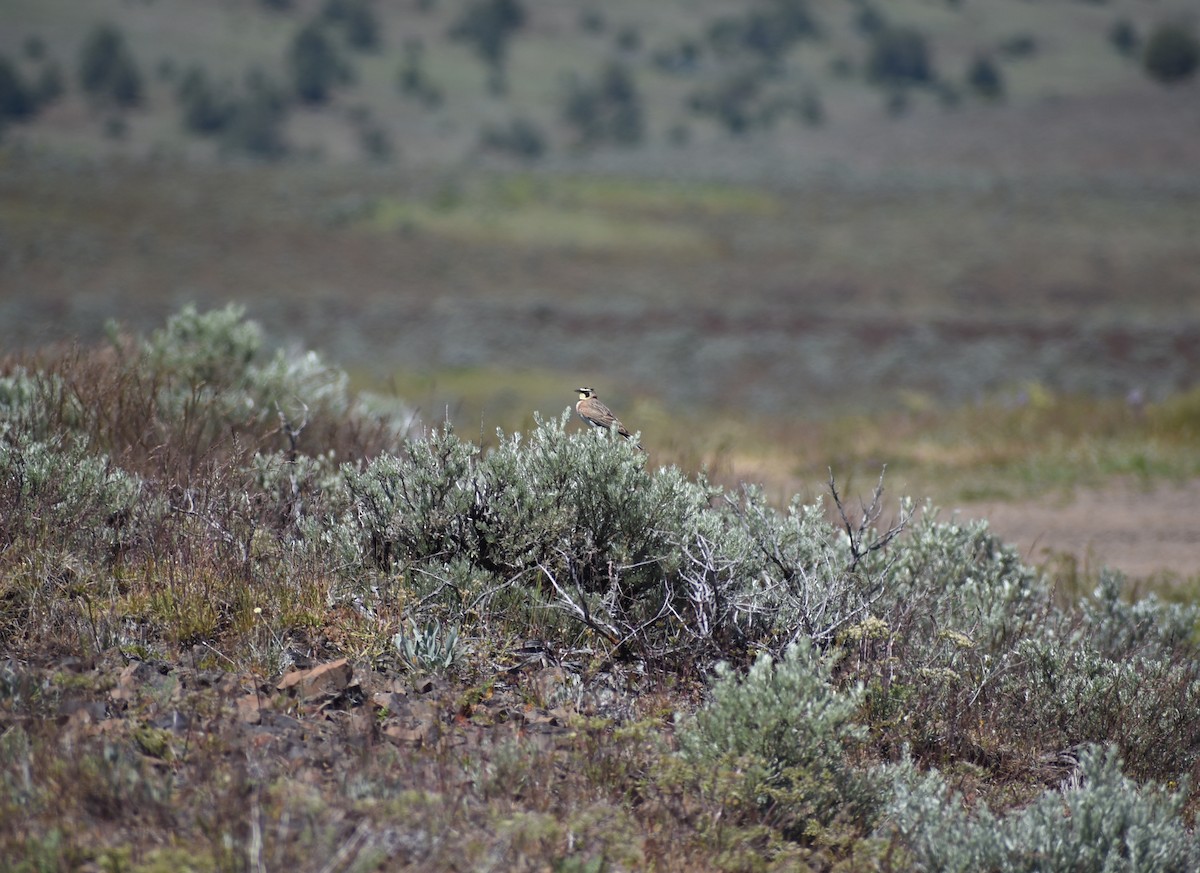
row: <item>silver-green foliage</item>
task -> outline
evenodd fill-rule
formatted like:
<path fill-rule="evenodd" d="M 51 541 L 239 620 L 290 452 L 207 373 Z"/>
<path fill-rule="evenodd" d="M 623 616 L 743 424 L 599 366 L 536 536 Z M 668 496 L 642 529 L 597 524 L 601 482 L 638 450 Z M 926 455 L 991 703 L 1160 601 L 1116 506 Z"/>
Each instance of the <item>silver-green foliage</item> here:
<path fill-rule="evenodd" d="M 771 816 L 787 830 L 804 830 L 809 820 L 828 825 L 838 815 L 861 823 L 872 820 L 884 798 L 880 782 L 869 773 L 853 768 L 846 759 L 847 745 L 862 738 L 865 730 L 854 721 L 862 696 L 861 687 L 835 688 L 831 681 L 834 659 L 822 655 L 806 637 L 789 646 L 779 660 L 763 653 L 743 676 L 725 663 L 719 664 L 708 703 L 692 716 L 681 719 L 678 729 L 679 756 L 699 774 L 702 787 L 718 792 L 728 806 L 773 811 Z"/>
<path fill-rule="evenodd" d="M 895 767 L 893 793 L 882 830 L 894 830 L 911 856 L 912 870 L 946 873 L 972 873 L 983 870 L 1005 873 L 1073 873 L 1084 870 L 1100 873 L 1175 873 L 1200 869 L 1200 840 L 1186 829 L 1180 814 L 1187 792 L 1137 784 L 1122 774 L 1120 758 L 1111 750 L 1093 746 L 1080 751 L 1077 776 L 1060 790 L 1048 791 L 1024 809 L 998 816 L 983 806 L 970 810 L 937 771 L 921 775 L 909 763 Z"/>
<path fill-rule="evenodd" d="M 1123 658 L 1135 653 L 1145 657 L 1169 658 L 1182 647 L 1195 645 L 1200 627 L 1200 604 L 1184 604 L 1166 603 L 1153 592 L 1132 602 L 1122 599 L 1122 576 L 1117 573 L 1102 570 L 1096 590 L 1080 602 L 1080 625 L 1074 636 L 1076 640 L 1086 639 L 1090 646 L 1111 658 Z"/>
<path fill-rule="evenodd" d="M 141 344 L 139 367 L 153 374 L 159 386 L 158 402 L 162 415 L 168 419 L 207 418 L 218 428 L 227 423 L 266 423 L 281 418 L 298 427 L 312 414 L 341 419 L 361 412 L 345 372 L 324 362 L 315 351 L 291 352 L 281 349 L 269 356 L 265 354 L 263 332 L 257 322 L 246 318 L 243 307 L 232 304 L 222 309 L 202 312 L 189 305 L 168 319 L 166 325 Z"/>
<path fill-rule="evenodd" d="M 853 557 L 817 502 L 806 504 L 797 496 L 782 513 L 771 505 L 757 486 L 745 486 L 736 494 L 728 494 L 713 508 L 701 515 L 688 539 L 683 544 L 682 576 L 693 618 L 688 630 L 700 638 L 764 645 L 778 652 L 802 635 L 825 645 L 843 629 L 870 616 L 873 604 L 882 595 L 883 576 L 851 566 Z"/>
<path fill-rule="evenodd" d="M 341 522 L 352 534 L 364 565 L 373 564 L 386 569 L 434 559 L 447 560 L 458 555 L 472 555 L 476 538 L 472 516 L 476 500 L 475 472 L 479 449 L 455 436 L 451 430 L 434 431 L 424 438 L 407 440 L 398 455 L 382 454 L 363 466 L 344 464 L 342 470 L 343 491 L 332 496 L 339 509 Z"/>
<path fill-rule="evenodd" d="M 664 638 L 672 633 L 665 620 L 683 606 L 676 583 L 682 543 L 690 539 L 711 492 L 705 485 L 690 481 L 676 468 L 647 471 L 644 455 L 620 439 L 601 431 L 569 433 L 565 416 L 542 422 L 528 435 L 501 436 L 498 447 L 485 454 L 447 430 L 408 441 L 398 455 L 381 455 L 364 466 L 342 465 L 342 489 L 333 497 L 341 530 L 350 531 L 365 573 L 374 569 L 441 576 L 446 565 L 468 566 L 467 576 L 495 588 L 516 582 L 552 592 L 551 602 L 564 609 L 611 636 L 622 636 L 656 618 L 662 619 Z"/>
<path fill-rule="evenodd" d="M 436 673 L 443 673 L 453 666 L 460 656 L 459 644 L 459 628 L 455 625 L 444 626 L 436 619 L 419 626 L 411 619 L 402 630 L 394 635 L 393 643 L 401 660 L 409 670 Z"/>
<path fill-rule="evenodd" d="M 891 618 L 892 625 L 905 624 L 906 655 L 913 667 L 926 660 L 922 647 L 948 631 L 967 638 L 974 648 L 994 656 L 1002 654 L 1040 622 L 1050 607 L 1050 593 L 1038 572 L 1023 564 L 1014 550 L 1000 542 L 983 520 L 964 524 L 939 521 L 936 513 L 927 509 L 910 529 L 901 547 L 872 558 L 887 579 L 878 612 Z"/>
<path fill-rule="evenodd" d="M 163 511 L 161 503 L 150 494 L 144 481 L 114 465 L 107 457 L 90 453 L 80 440 L 69 437 L 52 441 L 22 438 L 10 433 L 0 440 L 0 505 L 5 509 L 0 524 L 0 545 L 7 546 L 20 538 L 57 546 L 86 555 L 110 556 L 130 545 Z"/>
<path fill-rule="evenodd" d="M 61 422 L 68 430 L 81 427 L 86 415 L 79 400 L 68 390 L 59 375 L 35 372 L 19 365 L 8 376 L 0 376 L 0 435 L 12 432 L 22 434 L 24 438 L 47 439 L 56 436 L 51 421 Z"/>
<path fill-rule="evenodd" d="M 486 564 L 510 573 L 531 566 L 559 576 L 588 592 L 606 591 L 616 583 L 628 594 L 636 594 L 673 576 L 678 565 L 680 544 L 691 531 L 711 492 L 702 484 L 690 481 L 675 467 L 649 471 L 644 456 L 621 439 L 601 430 L 567 433 L 568 412 L 556 420 L 540 421 L 526 440 L 519 433 L 506 438 L 480 462 L 477 484 L 480 506 L 476 515 L 481 557 Z"/>
<path fill-rule="evenodd" d="M 1190 770 L 1200 756 L 1200 681 L 1194 660 L 1138 654 L 1115 660 L 1080 642 L 1068 646 L 1043 640 L 1029 640 L 1018 645 L 1017 656 L 1023 667 L 1001 680 L 1001 693 L 1018 702 L 1024 713 L 1014 715 L 1045 740 L 1062 744 L 1085 742 L 1114 742 L 1126 760 L 1139 774 L 1167 778 Z"/>

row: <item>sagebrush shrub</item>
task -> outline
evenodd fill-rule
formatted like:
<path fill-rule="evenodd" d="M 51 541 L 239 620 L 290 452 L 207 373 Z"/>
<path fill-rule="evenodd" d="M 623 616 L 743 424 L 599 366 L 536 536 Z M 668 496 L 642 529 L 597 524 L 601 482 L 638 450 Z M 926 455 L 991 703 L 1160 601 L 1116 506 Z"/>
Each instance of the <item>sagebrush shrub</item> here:
<path fill-rule="evenodd" d="M 1086 642 L 1108 658 L 1120 659 L 1135 654 L 1145 657 L 1170 658 L 1175 652 L 1195 652 L 1200 630 L 1200 605 L 1166 603 L 1153 593 L 1129 603 L 1122 598 L 1122 577 L 1116 573 L 1102 570 L 1097 587 L 1090 597 L 1084 598 L 1079 605 L 1079 623 L 1073 639 Z"/>
<path fill-rule="evenodd" d="M 472 473 L 478 450 L 448 430 L 431 432 L 426 438 L 407 440 L 398 455 L 382 454 L 361 468 L 349 463 L 342 470 L 346 502 L 344 521 L 356 532 L 363 557 L 383 570 L 433 558 L 448 559 L 456 553 L 472 554 L 475 539 L 471 519 L 475 498 Z"/>
<path fill-rule="evenodd" d="M 1115 744 L 1133 772 L 1141 778 L 1167 779 L 1190 770 L 1200 754 L 1200 671 L 1193 660 L 1169 660 L 1138 655 L 1114 661 L 1084 644 L 1066 645 L 1030 640 L 1017 647 L 1021 668 L 1012 672 L 1000 683 L 999 693 L 1010 698 L 1013 724 L 1023 724 L 1028 733 L 1051 747 L 1064 748 L 1087 742 Z"/>
<path fill-rule="evenodd" d="M 854 720 L 862 695 L 861 687 L 835 688 L 830 682 L 835 660 L 822 655 L 806 637 L 790 645 L 779 660 L 761 654 L 743 676 L 724 662 L 717 665 L 709 701 L 691 717 L 681 719 L 677 732 L 679 754 L 695 772 L 703 790 L 718 792 L 729 809 L 741 815 L 769 813 L 772 821 L 784 832 L 797 838 L 812 830 L 811 825 L 828 826 L 838 818 L 863 826 L 872 821 L 883 799 L 881 784 L 870 774 L 852 767 L 846 759 L 846 746 L 863 738 L 864 730 Z"/>
<path fill-rule="evenodd" d="M 644 455 L 604 431 L 568 434 L 566 416 L 539 424 L 530 435 L 501 436 L 500 446 L 485 455 L 447 429 L 407 443 L 399 455 L 382 455 L 363 467 L 344 465 L 341 522 L 352 530 L 366 565 L 398 572 L 432 562 L 465 561 L 497 585 L 519 580 L 528 588 L 549 591 L 552 600 L 580 614 L 593 613 L 609 635 L 620 633 L 614 621 L 626 630 L 657 618 L 666 619 L 675 606 L 680 544 L 687 539 L 710 492 L 703 486 L 688 482 L 676 468 L 647 472 Z"/>
<path fill-rule="evenodd" d="M 1024 809 L 999 816 L 985 807 L 967 811 L 962 798 L 950 790 L 940 773 L 919 774 L 909 765 L 898 766 L 884 830 L 895 830 L 911 857 L 913 869 L 949 873 L 986 870 L 1000 873 L 1076 873 L 1080 871 L 1191 871 L 1200 866 L 1200 840 L 1183 825 L 1180 815 L 1186 794 L 1152 785 L 1141 787 L 1122 774 L 1120 757 L 1110 749 L 1092 746 L 1080 751 L 1077 775 L 1059 790 L 1048 791 Z"/>
<path fill-rule="evenodd" d="M 99 558 L 120 556 L 164 508 L 155 500 L 146 483 L 112 464 L 108 458 L 91 454 L 79 439 L 67 437 L 54 441 L 30 440 L 9 433 L 0 440 L 0 552 L 20 540 L 29 545 L 56 547 Z"/>
<path fill-rule="evenodd" d="M 831 641 L 840 629 L 866 617 L 876 591 L 875 580 L 848 570 L 850 556 L 819 504 L 804 504 L 797 496 L 782 514 L 768 503 L 760 487 L 744 486 L 737 495 L 726 495 L 716 508 L 704 514 L 692 537 L 683 544 L 684 563 L 682 573 L 698 632 L 726 643 L 758 643 L 779 652 L 802 634 L 822 644 Z"/>
<path fill-rule="evenodd" d="M 93 350 L 76 350 L 12 364 L 0 376 L 0 427 L 41 439 L 73 432 L 84 438 L 93 452 L 106 454 L 133 473 L 185 485 L 206 470 L 245 465 L 256 451 L 282 450 L 313 455 L 333 452 L 344 457 L 369 457 L 396 443 L 412 423 L 412 412 L 401 404 L 375 402 L 351 393 L 345 372 L 328 365 L 316 353 L 265 352 L 261 329 L 235 305 L 204 313 L 187 306 L 144 340 L 124 338 L 109 324 L 109 345 Z"/>
<path fill-rule="evenodd" d="M 687 481 L 677 468 L 664 468 L 654 472 L 647 469 L 644 455 L 600 429 L 572 436 L 566 432 L 569 412 L 558 419 L 540 422 L 525 442 L 519 433 L 507 438 L 481 461 L 479 491 L 486 505 L 478 520 L 485 560 L 511 572 L 531 564 L 551 573 L 560 573 L 588 593 L 607 591 L 614 582 L 633 597 L 675 571 L 679 546 L 709 496 L 703 487 Z"/>

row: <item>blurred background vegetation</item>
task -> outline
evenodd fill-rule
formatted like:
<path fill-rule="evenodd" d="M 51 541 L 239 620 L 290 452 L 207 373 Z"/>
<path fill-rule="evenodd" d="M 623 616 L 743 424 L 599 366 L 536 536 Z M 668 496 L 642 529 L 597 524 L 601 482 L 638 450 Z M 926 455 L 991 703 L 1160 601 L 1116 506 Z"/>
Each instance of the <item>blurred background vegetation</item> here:
<path fill-rule="evenodd" d="M 1200 357 L 1200 120 L 1198 16 L 1190 0 L 1054 0 L 723 0 L 396 0 L 92 0 L 8 0 L 0 10 L 0 349 L 18 350 L 72 337 L 99 338 L 109 317 L 144 332 L 188 302 L 206 308 L 239 301 L 275 341 L 316 348 L 348 368 L 356 385 L 391 392 L 482 442 L 565 408 L 575 384 L 592 384 L 664 459 L 776 483 L 782 493 L 801 481 L 818 491 L 827 465 L 874 470 L 889 461 L 899 489 L 958 497 L 1019 496 L 1114 475 L 1194 479 L 1200 404 L 1193 389 Z"/>

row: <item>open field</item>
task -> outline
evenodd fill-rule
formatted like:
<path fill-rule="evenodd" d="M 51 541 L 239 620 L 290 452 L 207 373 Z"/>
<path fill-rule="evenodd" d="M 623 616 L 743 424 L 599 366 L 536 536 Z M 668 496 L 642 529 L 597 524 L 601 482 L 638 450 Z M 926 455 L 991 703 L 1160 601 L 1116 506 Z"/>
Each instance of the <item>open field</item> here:
<path fill-rule="evenodd" d="M 215 169 L 169 164 L 89 165 L 11 154 L 0 171 L 5 239 L 3 340 L 8 346 L 99 332 L 107 316 L 143 328 L 188 300 L 204 306 L 242 300 L 276 338 L 321 339 L 330 354 L 378 385 L 398 371 L 474 370 L 498 383 L 515 381 L 512 372 L 561 373 L 565 383 L 584 378 L 672 403 L 695 402 L 762 412 L 895 404 L 904 392 L 953 403 L 1036 382 L 1056 391 L 1122 394 L 1139 387 L 1148 398 L 1189 386 L 1197 367 L 1200 188 L 1059 187 L 1021 180 L 987 189 L 822 183 L 791 189 L 661 183 L 647 187 L 603 177 L 518 176 L 414 178 L 391 172 L 311 168 Z M 494 424 L 512 426 L 521 420 L 488 410 Z"/>
<path fill-rule="evenodd" d="M 6 249 L 0 330 L 9 349 L 75 336 L 95 339 L 108 318 L 144 330 L 187 301 L 210 307 L 242 300 L 276 343 L 319 344 L 363 385 L 413 402 L 428 425 L 448 416 L 464 432 L 490 442 L 494 429 L 526 429 L 535 410 L 553 416 L 572 401 L 573 385 L 592 383 L 670 460 L 773 484 L 779 497 L 821 485 L 827 465 L 868 477 L 888 463 L 894 492 L 934 497 L 946 509 L 990 497 L 1037 499 L 1114 475 L 1184 483 L 1198 473 L 1188 429 L 1163 431 L 1125 399 L 1162 403 L 1192 384 L 1200 365 L 1199 194 L 1177 189 L 1063 188 L 1023 183 L 979 192 L 949 185 L 898 193 L 883 182 L 867 188 L 816 183 L 796 189 L 667 182 L 637 185 L 603 176 L 519 175 L 406 180 L 402 174 L 302 167 L 260 169 L 128 164 L 87 165 L 11 154 L 0 172 Z M 1017 537 L 1031 549 L 1063 550 L 1087 559 L 1086 532 L 1047 542 L 1051 527 Z M 1186 537 L 1155 566 L 1187 577 L 1195 573 L 1194 549 Z M 1124 560 L 1115 538 L 1095 556 L 1142 576 L 1147 559 Z M 1148 549 L 1157 541 L 1140 508 L 1118 501 Z"/>
<path fill-rule="evenodd" d="M 466 0 L 377 2 L 380 48 L 354 51 L 329 16 L 354 2 L 91 0 L 9 0 L 0 7 L 0 53 L 30 79 L 59 63 L 67 90 L 32 117 L 0 127 L 0 858 L 20 871 L 92 871 L 657 870 L 1060 870 L 1153 854 L 1179 873 L 1200 869 L 1200 533 L 1200 84 L 1159 85 L 1112 45 L 1113 26 L 1197 25 L 1192 0 L 1006 0 L 534 2 L 509 42 L 501 95 L 472 47 L 449 36 Z M 287 104 L 270 161 L 246 155 L 244 142 L 184 130 L 179 83 L 195 65 L 227 100 L 274 95 Z M 635 81 L 643 125 L 637 144 L 583 143 L 563 104 L 613 62 Z M 141 104 L 124 110 L 80 93 L 75 68 L 82 43 L 98 21 L 117 23 L 144 77 Z M 318 104 L 291 96 L 287 56 L 302 25 L 321 20 L 353 73 Z M 876 28 L 918 28 L 937 72 L 932 82 L 881 85 L 867 73 Z M 820 25 L 775 58 L 752 57 L 753 15 L 809 11 Z M 647 447 L 645 456 L 561 414 L 591 384 Z M 737 135 L 697 106 L 742 85 L 749 129 Z M 520 120 L 542 137 L 539 156 L 487 146 L 485 134 Z M 1004 74 L 1002 100 L 974 93 L 965 72 L 982 53 Z M 397 85 L 417 54 L 428 95 Z"/>

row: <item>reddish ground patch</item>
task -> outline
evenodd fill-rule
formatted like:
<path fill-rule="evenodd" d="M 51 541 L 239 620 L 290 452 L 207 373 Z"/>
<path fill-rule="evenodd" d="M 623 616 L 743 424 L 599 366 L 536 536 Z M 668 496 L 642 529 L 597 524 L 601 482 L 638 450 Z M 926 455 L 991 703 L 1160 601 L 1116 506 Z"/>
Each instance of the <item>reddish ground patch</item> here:
<path fill-rule="evenodd" d="M 1133 579 L 1165 574 L 1188 578 L 1200 575 L 1200 525 L 1197 521 L 1197 511 L 1200 507 L 1200 478 L 1181 483 L 1162 483 L 1144 486 L 1132 481 L 1114 482 L 1100 488 L 1079 488 L 1066 497 L 1046 496 L 1027 501 L 966 503 L 955 507 L 961 517 L 986 518 L 1000 537 L 1017 546 L 1026 560 L 1035 564 L 1062 553 L 1078 559 L 1081 568 L 1096 569 L 1105 566 L 1122 571 Z"/>

